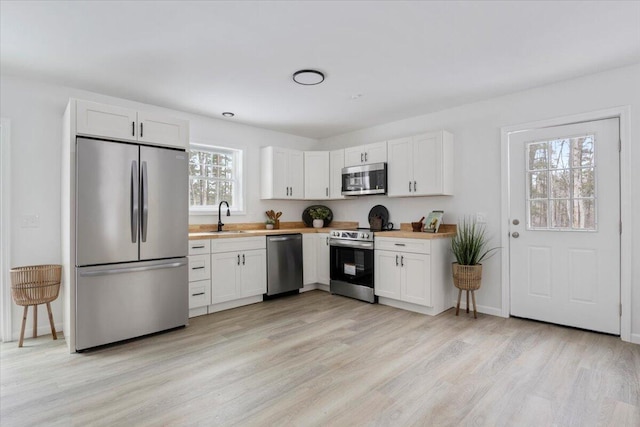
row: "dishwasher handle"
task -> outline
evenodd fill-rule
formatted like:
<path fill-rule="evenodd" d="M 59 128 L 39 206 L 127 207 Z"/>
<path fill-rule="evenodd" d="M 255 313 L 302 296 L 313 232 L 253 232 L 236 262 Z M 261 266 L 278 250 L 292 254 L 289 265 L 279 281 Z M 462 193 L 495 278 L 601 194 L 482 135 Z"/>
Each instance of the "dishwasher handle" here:
<path fill-rule="evenodd" d="M 268 237 L 268 241 L 274 242 L 287 241 L 292 240 L 296 240 L 301 238 L 301 235 L 297 234 L 299 235 L 284 236 L 272 237 Z"/>

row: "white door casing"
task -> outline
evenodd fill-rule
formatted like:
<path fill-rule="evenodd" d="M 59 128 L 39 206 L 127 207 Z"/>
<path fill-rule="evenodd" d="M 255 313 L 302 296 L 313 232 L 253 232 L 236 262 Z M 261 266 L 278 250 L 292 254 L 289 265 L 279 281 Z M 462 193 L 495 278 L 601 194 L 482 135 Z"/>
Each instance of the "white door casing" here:
<path fill-rule="evenodd" d="M 553 126 L 510 134 L 508 139 L 509 195 L 508 213 L 510 238 L 508 242 L 509 261 L 510 313 L 517 316 L 615 334 L 620 334 L 620 201 L 619 120 L 614 118 L 559 126 Z M 591 175 L 595 173 L 595 188 L 589 185 Z"/>

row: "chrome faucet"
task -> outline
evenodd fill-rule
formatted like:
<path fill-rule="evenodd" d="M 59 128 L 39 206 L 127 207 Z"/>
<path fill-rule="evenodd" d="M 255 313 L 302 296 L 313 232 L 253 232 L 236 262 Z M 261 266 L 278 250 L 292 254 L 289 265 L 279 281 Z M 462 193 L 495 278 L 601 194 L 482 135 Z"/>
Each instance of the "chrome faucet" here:
<path fill-rule="evenodd" d="M 226 216 L 230 216 L 230 213 L 229 206 L 228 202 L 223 200 L 223 201 L 220 202 L 218 211 L 219 217 L 217 226 L 217 230 L 218 232 L 222 231 L 222 228 L 224 225 L 221 220 L 221 208 L 222 204 L 226 204 L 227 208 L 227 211 Z"/>

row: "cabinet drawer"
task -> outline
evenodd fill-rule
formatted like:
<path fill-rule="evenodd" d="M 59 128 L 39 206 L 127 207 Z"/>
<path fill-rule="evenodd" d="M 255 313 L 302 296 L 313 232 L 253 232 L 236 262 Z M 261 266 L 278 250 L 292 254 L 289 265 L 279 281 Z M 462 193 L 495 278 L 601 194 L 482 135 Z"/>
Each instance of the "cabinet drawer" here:
<path fill-rule="evenodd" d="M 189 242 L 189 250 L 188 254 L 191 255 L 210 254 L 210 240 L 193 240 Z"/>
<path fill-rule="evenodd" d="M 203 255 L 197 255 L 189 256 L 189 282 L 204 280 L 210 278 L 210 257 L 208 253 Z"/>
<path fill-rule="evenodd" d="M 257 249 L 266 249 L 266 239 L 263 235 L 258 237 L 243 237 L 223 238 L 211 239 L 211 253 L 216 253 L 233 252 Z"/>
<path fill-rule="evenodd" d="M 395 238 L 375 237 L 375 249 L 380 250 L 399 251 L 403 252 L 427 254 L 431 254 L 431 241 L 426 239 Z"/>
<path fill-rule="evenodd" d="M 191 309 L 206 306 L 209 304 L 210 298 L 210 280 L 203 280 L 201 281 L 191 282 L 189 285 L 189 309 Z"/>

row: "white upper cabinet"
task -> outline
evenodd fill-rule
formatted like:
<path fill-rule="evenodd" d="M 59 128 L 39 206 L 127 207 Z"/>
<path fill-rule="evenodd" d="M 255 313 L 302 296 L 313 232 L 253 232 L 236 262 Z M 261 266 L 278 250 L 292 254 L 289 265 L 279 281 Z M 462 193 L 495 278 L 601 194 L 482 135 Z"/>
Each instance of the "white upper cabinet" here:
<path fill-rule="evenodd" d="M 345 152 L 344 148 L 339 150 L 330 151 L 330 159 L 329 163 L 330 165 L 329 182 L 330 180 L 329 189 L 329 199 L 341 199 L 345 198 L 342 194 L 342 170 L 345 164 Z"/>
<path fill-rule="evenodd" d="M 304 198 L 314 200 L 329 199 L 330 193 L 330 153 L 326 151 L 308 151 L 304 153 Z"/>
<path fill-rule="evenodd" d="M 453 195 L 453 135 L 445 131 L 437 131 L 388 141 L 388 196 L 414 196 Z"/>
<path fill-rule="evenodd" d="M 387 162 L 387 142 L 385 141 L 369 144 L 360 146 L 345 148 L 345 166 L 353 166 L 377 163 Z"/>
<path fill-rule="evenodd" d="M 95 136 L 120 140 L 141 142 L 150 144 L 183 148 L 187 148 L 189 140 L 189 126 L 187 121 L 161 115 L 154 113 L 142 112 L 131 109 L 81 100 L 76 100 L 76 133 L 80 135 Z"/>
<path fill-rule="evenodd" d="M 304 157 L 302 151 L 269 146 L 261 148 L 261 199 L 304 199 Z"/>

